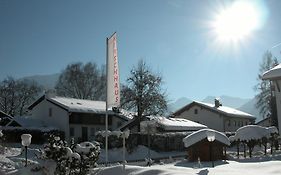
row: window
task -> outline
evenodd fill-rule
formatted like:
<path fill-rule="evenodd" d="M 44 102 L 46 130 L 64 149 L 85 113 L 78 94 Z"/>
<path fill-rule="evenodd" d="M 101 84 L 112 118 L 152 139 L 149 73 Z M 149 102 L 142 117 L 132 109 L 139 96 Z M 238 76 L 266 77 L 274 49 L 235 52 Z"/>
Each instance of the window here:
<path fill-rule="evenodd" d="M 232 125 L 231 124 L 230 120 L 228 120 L 228 126 Z"/>
<path fill-rule="evenodd" d="M 248 125 L 248 122 L 246 120 L 245 125 Z"/>
<path fill-rule="evenodd" d="M 53 116 L 52 115 L 52 108 L 49 108 L 49 117 Z"/>
<path fill-rule="evenodd" d="M 198 114 L 198 109 L 194 109 L 194 114 Z"/>
<path fill-rule="evenodd" d="M 90 134 L 91 136 L 95 136 L 95 128 L 90 128 Z"/>
<path fill-rule="evenodd" d="M 234 121 L 234 126 L 236 126 L 236 121 Z"/>
<path fill-rule="evenodd" d="M 74 137 L 75 133 L 75 129 L 72 127 L 70 127 L 70 137 Z"/>

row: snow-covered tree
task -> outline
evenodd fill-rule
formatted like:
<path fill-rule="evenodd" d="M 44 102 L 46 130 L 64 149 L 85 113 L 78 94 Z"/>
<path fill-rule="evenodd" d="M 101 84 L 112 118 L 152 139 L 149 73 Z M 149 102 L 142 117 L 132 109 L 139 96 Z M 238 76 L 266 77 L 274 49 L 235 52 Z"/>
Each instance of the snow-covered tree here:
<path fill-rule="evenodd" d="M 262 77 L 263 73 L 270 69 L 278 64 L 278 60 L 270 53 L 272 52 L 267 51 L 263 56 L 263 57 L 262 61 L 260 65 L 258 77 L 257 76 L 258 83 L 255 87 L 255 90 L 259 93 L 256 95 L 257 101 L 256 105 L 260 111 L 261 114 L 265 117 L 269 114 L 272 116 L 273 122 L 274 125 L 277 126 L 277 119 L 276 110 L 275 97 L 271 94 L 271 90 L 272 86 L 270 81 L 266 80 L 262 80 Z"/>
<path fill-rule="evenodd" d="M 103 66 L 100 70 L 98 67 L 95 63 L 91 63 L 91 62 L 84 64 L 81 63 L 81 62 L 77 62 L 79 63 L 70 64 L 63 70 L 59 77 L 59 79 L 55 87 L 56 91 L 57 94 L 61 96 L 76 98 L 82 99 L 99 100 L 105 100 L 105 93 L 106 81 L 105 70 Z"/>
<path fill-rule="evenodd" d="M 137 67 L 135 67 L 131 70 L 131 74 L 127 80 L 127 85 L 123 85 L 121 92 L 122 96 L 121 101 L 123 107 L 137 112 L 138 124 L 138 131 L 140 131 L 140 125 L 141 117 L 148 115 L 152 115 L 163 114 L 167 109 L 167 104 L 166 95 L 162 88 L 163 81 L 161 76 L 154 73 L 150 69 L 142 59 L 138 63 Z"/>
<path fill-rule="evenodd" d="M 7 77 L 7 78 L 3 80 L 0 84 L 0 109 L 6 113 L 13 116 L 18 115 L 22 115 L 26 113 L 26 109 L 29 104 L 37 98 L 37 97 L 42 90 L 42 89 L 36 82 L 25 79 L 21 80 L 17 80 L 12 77 Z"/>

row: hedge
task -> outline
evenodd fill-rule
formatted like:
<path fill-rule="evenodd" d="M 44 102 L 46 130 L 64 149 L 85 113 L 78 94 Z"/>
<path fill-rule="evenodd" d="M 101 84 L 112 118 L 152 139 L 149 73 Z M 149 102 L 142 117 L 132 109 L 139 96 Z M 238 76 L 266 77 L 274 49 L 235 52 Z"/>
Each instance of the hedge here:
<path fill-rule="evenodd" d="M 48 136 L 52 134 L 55 135 L 59 136 L 64 139 L 65 137 L 65 136 L 64 132 L 57 129 L 49 129 L 31 128 L 13 127 L 5 127 L 1 128 L 3 135 L 4 133 L 2 141 L 8 143 L 21 143 L 21 135 L 24 134 L 30 134 L 32 135 L 32 139 L 31 143 L 34 144 L 42 144 L 46 142 L 47 142 Z"/>
<path fill-rule="evenodd" d="M 184 151 L 185 149 L 182 139 L 191 133 L 192 132 L 178 132 L 174 133 L 162 133 L 152 134 L 150 137 L 150 146 L 152 150 L 163 151 Z M 126 141 L 126 147 L 128 151 L 131 151 L 139 145 L 143 145 L 148 147 L 148 135 L 143 133 L 132 133 Z M 118 137 L 115 135 L 109 135 L 108 138 L 108 147 L 109 149 L 114 148 L 118 148 L 122 147 L 122 137 Z M 104 147 L 105 143 L 105 139 L 101 134 L 97 134 L 95 140 L 96 141 L 101 143 L 101 147 L 105 148 Z"/>

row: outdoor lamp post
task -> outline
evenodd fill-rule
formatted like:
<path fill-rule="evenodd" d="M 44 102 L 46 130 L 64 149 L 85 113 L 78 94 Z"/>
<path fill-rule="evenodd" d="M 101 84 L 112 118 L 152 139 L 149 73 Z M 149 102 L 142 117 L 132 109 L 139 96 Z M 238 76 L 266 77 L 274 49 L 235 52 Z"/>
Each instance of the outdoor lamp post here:
<path fill-rule="evenodd" d="M 123 132 L 122 131 L 123 143 L 123 170 L 125 170 L 125 166 L 126 162 L 125 157 L 125 149 L 126 151 L 125 144 L 125 139 L 127 139 L 129 137 L 130 133 L 130 132 L 131 131 L 127 130 Z"/>
<path fill-rule="evenodd" d="M 25 148 L 25 166 L 27 166 L 27 147 L 31 144 L 31 140 L 32 136 L 29 134 L 22 134 L 21 137 L 22 143 L 21 141 L 22 144 Z"/>
<path fill-rule="evenodd" d="M 214 145 L 212 145 L 215 139 L 215 132 L 210 131 L 206 131 L 208 132 L 205 134 L 207 134 L 207 138 L 210 143 L 209 152 L 210 150 L 210 158 L 212 162 L 212 167 L 214 167 L 213 155 L 212 150 L 212 146 Z"/>

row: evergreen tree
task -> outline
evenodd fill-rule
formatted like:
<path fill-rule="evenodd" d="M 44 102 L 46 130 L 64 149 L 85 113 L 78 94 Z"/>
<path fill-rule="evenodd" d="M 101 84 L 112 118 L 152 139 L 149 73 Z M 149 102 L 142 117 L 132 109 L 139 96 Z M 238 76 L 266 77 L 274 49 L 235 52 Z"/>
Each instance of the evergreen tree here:
<path fill-rule="evenodd" d="M 256 96 L 257 100 L 256 107 L 260 110 L 260 114 L 264 115 L 264 119 L 268 115 L 272 116 L 273 125 L 277 126 L 277 113 L 276 109 L 275 98 L 272 94 L 272 86 L 271 82 L 267 80 L 263 80 L 262 77 L 263 73 L 269 70 L 278 64 L 278 60 L 270 53 L 272 52 L 267 51 L 263 56 L 263 57 L 262 61 L 260 65 L 259 72 L 257 80 L 258 80 L 258 84 L 255 86 L 255 90 L 259 93 Z"/>

